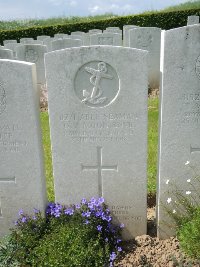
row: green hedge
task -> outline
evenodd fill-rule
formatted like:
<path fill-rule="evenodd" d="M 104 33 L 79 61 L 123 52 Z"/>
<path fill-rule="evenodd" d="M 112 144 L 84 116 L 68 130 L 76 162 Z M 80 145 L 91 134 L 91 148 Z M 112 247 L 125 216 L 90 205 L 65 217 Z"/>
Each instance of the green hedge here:
<path fill-rule="evenodd" d="M 155 12 L 138 15 L 134 15 L 118 17 L 109 19 L 94 21 L 77 23 L 71 24 L 61 25 L 33 27 L 25 29 L 0 31 L 0 44 L 3 40 L 14 39 L 18 40 L 23 37 L 31 37 L 35 38 L 39 35 L 48 35 L 52 36 L 56 33 L 67 33 L 69 34 L 74 31 L 82 31 L 87 32 L 88 30 L 97 28 L 102 30 L 110 26 L 116 26 L 122 29 L 123 25 L 131 24 L 136 25 L 143 27 L 158 27 L 166 30 L 179 27 L 186 26 L 187 22 L 187 17 L 191 15 L 196 15 L 200 16 L 200 9 L 193 9 L 189 10 L 182 11 L 164 12 Z"/>

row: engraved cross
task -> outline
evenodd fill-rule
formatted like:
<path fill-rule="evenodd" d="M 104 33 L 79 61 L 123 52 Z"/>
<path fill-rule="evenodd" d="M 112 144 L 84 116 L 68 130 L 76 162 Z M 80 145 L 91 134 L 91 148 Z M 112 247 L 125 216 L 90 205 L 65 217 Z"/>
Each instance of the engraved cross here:
<path fill-rule="evenodd" d="M 103 185 L 102 170 L 107 170 L 118 171 L 118 165 L 111 165 L 113 166 L 103 165 L 102 162 L 102 147 L 97 146 L 97 164 L 93 166 L 83 166 L 85 165 L 81 164 L 82 171 L 87 170 L 97 170 L 98 172 L 98 189 L 99 197 L 103 196 Z"/>
<path fill-rule="evenodd" d="M 14 182 L 15 184 L 16 180 L 15 177 L 11 177 L 3 178 L 0 177 L 0 183 L 3 182 L 7 183 L 8 182 Z M 1 198 L 0 199 L 0 219 L 2 216 L 2 211 Z"/>

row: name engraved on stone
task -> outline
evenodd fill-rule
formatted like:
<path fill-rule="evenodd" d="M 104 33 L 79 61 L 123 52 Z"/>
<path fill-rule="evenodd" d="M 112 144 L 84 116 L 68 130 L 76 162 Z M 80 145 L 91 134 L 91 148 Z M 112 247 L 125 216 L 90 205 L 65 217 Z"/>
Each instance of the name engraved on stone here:
<path fill-rule="evenodd" d="M 113 37 L 98 37 L 98 44 L 101 45 L 113 45 Z"/>
<path fill-rule="evenodd" d="M 195 71 L 198 78 L 199 80 L 200 78 L 200 56 L 199 56 L 196 61 L 195 67 Z"/>
<path fill-rule="evenodd" d="M 103 170 L 118 171 L 118 165 L 111 165 L 113 166 L 103 165 L 102 162 L 102 147 L 97 146 L 97 164 L 93 166 L 86 166 L 82 164 L 81 163 L 81 167 L 82 171 L 87 170 L 97 170 L 98 172 L 98 191 L 99 197 L 103 196 L 103 181 L 102 172 Z"/>
<path fill-rule="evenodd" d="M 15 177 L 9 177 L 1 178 L 0 176 L 0 183 L 3 182 L 14 182 L 15 184 L 16 180 Z M 0 199 L 0 218 L 4 217 L 3 216 L 3 211 L 2 207 L 1 198 Z"/>
<path fill-rule="evenodd" d="M 0 115 L 3 113 L 6 107 L 6 94 L 2 83 L 0 81 Z"/>
<path fill-rule="evenodd" d="M 137 45 L 142 47 L 145 48 L 149 47 L 153 41 L 153 38 L 151 34 L 146 36 L 138 35 L 137 40 Z"/>
<path fill-rule="evenodd" d="M 90 107 L 103 107 L 108 105 L 113 102 L 116 98 L 118 94 L 119 90 L 119 79 L 117 74 L 113 67 L 108 64 L 104 62 L 89 62 L 81 67 L 78 71 L 75 78 L 75 92 L 78 97 L 81 101 L 83 103 Z"/>
<path fill-rule="evenodd" d="M 37 52 L 33 49 L 28 49 L 27 51 L 26 49 L 25 56 L 26 61 L 34 63 L 37 62 L 38 58 L 38 56 Z"/>

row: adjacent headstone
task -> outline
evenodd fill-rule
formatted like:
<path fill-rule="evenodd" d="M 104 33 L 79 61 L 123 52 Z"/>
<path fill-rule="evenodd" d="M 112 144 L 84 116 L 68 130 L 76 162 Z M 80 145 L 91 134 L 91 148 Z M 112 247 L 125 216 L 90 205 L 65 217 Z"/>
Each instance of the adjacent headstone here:
<path fill-rule="evenodd" d="M 146 50 L 149 52 L 148 56 L 149 76 L 148 81 L 149 79 L 149 86 L 152 88 L 159 88 L 160 82 L 160 56 L 161 34 L 161 30 L 160 28 L 152 27 L 137 27 L 139 28 L 132 29 L 129 31 L 129 35 L 130 47 L 139 49 Z"/>
<path fill-rule="evenodd" d="M 44 44 L 47 48 L 47 52 L 51 52 L 52 50 L 52 41 L 56 40 L 56 38 L 50 37 L 52 38 L 47 38 L 43 40 L 43 46 Z"/>
<path fill-rule="evenodd" d="M 173 213 L 177 212 L 175 202 L 177 193 L 187 197 L 187 193 L 192 193 L 192 198 L 196 199 L 194 194 L 200 191 L 200 185 L 195 178 L 200 172 L 199 161 L 200 163 L 200 69 L 200 25 L 192 26 L 174 29 L 165 32 L 163 49 L 164 47 L 163 67 L 161 93 L 160 127 L 159 148 L 158 188 L 157 191 L 157 214 L 158 238 L 167 238 L 175 233 L 174 223 L 168 213 L 169 212 Z M 186 182 L 190 179 L 191 183 Z"/>
<path fill-rule="evenodd" d="M 146 233 L 146 219 L 147 187 L 146 174 L 147 142 L 147 52 L 129 48 L 105 46 L 91 46 L 61 50 L 46 54 L 45 58 L 47 81 L 49 96 L 49 108 L 52 148 L 56 201 L 67 204 L 78 203 L 83 196 L 88 199 L 94 196 L 104 197 L 114 216 L 115 221 L 125 224 L 124 238 L 128 239 Z"/>
<path fill-rule="evenodd" d="M 36 76 L 34 64 L 8 60 L 0 60 L 0 93 L 1 97 L 0 106 L 0 158 L 1 156 L 0 165 L 0 236 L 2 237 L 9 233 L 9 229 L 14 227 L 14 222 L 17 218 L 19 209 L 23 209 L 25 213 L 32 214 L 34 208 L 38 209 L 44 212 L 46 205 L 46 194 L 43 159 L 43 152 L 41 140 L 41 133 L 39 113 L 39 99 L 36 93 Z"/>
<path fill-rule="evenodd" d="M 17 40 L 4 40 L 3 43 L 4 45 L 10 43 L 17 43 Z"/>
<path fill-rule="evenodd" d="M 133 25 L 124 25 L 123 28 L 123 46 L 128 47 L 130 47 L 130 38 L 129 31 L 132 29 L 139 28 L 139 26 Z"/>
<path fill-rule="evenodd" d="M 190 25 L 199 24 L 199 16 L 188 16 L 187 23 L 187 25 Z"/>
<path fill-rule="evenodd" d="M 44 99 L 44 97 L 47 93 L 46 83 L 45 72 L 44 59 L 44 55 L 47 51 L 47 50 L 46 46 L 42 45 L 32 45 L 27 44 L 27 45 L 20 46 L 16 48 L 17 56 L 19 60 L 21 60 L 34 63 L 36 64 L 37 78 L 37 83 L 38 91 L 40 95 L 40 106 L 43 107 L 47 107 L 47 98 L 45 102 Z"/>
<path fill-rule="evenodd" d="M 71 39 L 82 40 L 83 36 L 84 35 L 69 35 L 68 37 Z"/>
<path fill-rule="evenodd" d="M 21 38 L 20 41 L 20 43 L 25 44 L 35 39 L 31 38 Z"/>
<path fill-rule="evenodd" d="M 86 33 L 81 31 L 77 31 L 75 32 L 71 32 L 71 35 L 82 35 Z"/>
<path fill-rule="evenodd" d="M 51 38 L 50 36 L 46 35 L 40 35 L 42 36 L 37 36 L 37 40 L 41 41 L 45 41 L 43 40 Z"/>
<path fill-rule="evenodd" d="M 92 29 L 87 32 L 90 34 L 102 33 L 102 30 L 98 29 Z"/>
<path fill-rule="evenodd" d="M 89 46 L 90 44 L 90 35 L 92 34 L 88 33 L 85 33 L 83 36 L 82 42 L 84 46 Z"/>
<path fill-rule="evenodd" d="M 17 59 L 17 55 L 16 50 L 17 47 L 22 45 L 24 44 L 16 43 L 7 43 L 6 45 L 5 43 L 5 48 L 8 49 L 12 50 L 13 51 L 13 55 L 14 59 Z"/>
<path fill-rule="evenodd" d="M 118 27 L 107 27 L 106 30 L 102 31 L 105 33 L 108 32 L 122 34 L 122 30 Z"/>
<path fill-rule="evenodd" d="M 68 34 L 60 33 L 56 34 L 54 34 L 54 38 L 59 39 L 60 39 L 64 38 L 68 36 Z"/>
<path fill-rule="evenodd" d="M 12 50 L 3 48 L 4 49 L 0 48 L 0 59 L 14 59 L 13 51 Z"/>
<path fill-rule="evenodd" d="M 120 34 L 108 32 L 107 33 L 103 33 L 93 34 L 90 36 L 90 45 L 107 45 L 118 46 L 122 46 L 122 36 Z"/>
<path fill-rule="evenodd" d="M 81 40 L 71 39 L 57 39 L 59 40 L 52 41 L 52 51 L 68 48 L 75 47 L 80 47 L 82 45 L 82 41 Z"/>

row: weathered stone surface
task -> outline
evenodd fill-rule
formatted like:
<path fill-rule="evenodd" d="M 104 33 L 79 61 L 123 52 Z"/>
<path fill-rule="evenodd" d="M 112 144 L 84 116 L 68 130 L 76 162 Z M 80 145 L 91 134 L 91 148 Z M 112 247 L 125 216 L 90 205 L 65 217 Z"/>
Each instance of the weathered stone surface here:
<path fill-rule="evenodd" d="M 52 41 L 52 51 L 63 49 L 65 48 L 78 47 L 82 45 L 82 41 L 80 40 L 73 39 L 67 38 L 69 39 L 60 39 Z"/>
<path fill-rule="evenodd" d="M 47 97 L 45 100 L 45 96 L 47 95 L 46 81 L 45 72 L 44 59 L 44 55 L 47 51 L 47 47 L 43 45 L 33 45 L 25 44 L 27 45 L 23 45 L 16 48 L 16 51 L 18 59 L 21 60 L 34 63 L 36 64 L 37 80 L 37 89 L 40 96 L 40 106 L 42 107 L 46 107 L 47 105 Z"/>
<path fill-rule="evenodd" d="M 17 59 L 16 48 L 21 45 L 24 45 L 20 43 L 7 43 L 6 45 L 5 43 L 5 48 L 8 49 L 12 50 L 13 52 L 13 58 L 16 59 Z"/>
<path fill-rule="evenodd" d="M 35 39 L 31 38 L 21 38 L 20 40 L 20 44 L 21 43 L 25 44 Z"/>
<path fill-rule="evenodd" d="M 17 43 L 17 40 L 4 40 L 3 43 L 4 45 L 10 43 Z"/>
<path fill-rule="evenodd" d="M 91 46 L 61 50 L 46 54 L 45 58 L 47 81 L 49 97 L 49 109 L 52 147 L 56 201 L 67 204 L 78 203 L 82 197 L 90 198 L 94 196 L 103 196 L 113 213 L 116 221 L 125 224 L 124 237 L 128 239 L 146 233 L 146 214 L 147 192 L 146 170 L 147 146 L 147 52 L 129 48 L 106 46 Z"/>
<path fill-rule="evenodd" d="M 98 29 L 92 29 L 87 32 L 91 34 L 102 33 L 102 30 Z"/>
<path fill-rule="evenodd" d="M 46 39 L 52 38 L 50 36 L 46 35 L 39 35 L 41 36 L 37 36 L 37 40 L 44 41 Z"/>
<path fill-rule="evenodd" d="M 129 31 L 132 29 L 139 28 L 139 26 L 133 25 L 124 25 L 123 28 L 123 46 L 126 47 L 130 47 L 130 38 Z"/>
<path fill-rule="evenodd" d="M 61 39 L 66 37 L 69 36 L 68 34 L 60 33 L 56 34 L 54 34 L 54 38 L 60 39 L 61 37 Z"/>
<path fill-rule="evenodd" d="M 151 88 L 159 88 L 160 82 L 160 57 L 161 35 L 161 30 L 160 28 L 152 27 L 137 27 L 139 28 L 131 29 L 129 32 L 129 41 L 130 47 L 139 49 L 146 50 L 149 52 L 148 56 L 149 76 L 148 81 L 149 79 L 149 84 Z"/>
<path fill-rule="evenodd" d="M 190 192 L 193 199 L 195 195 L 200 189 L 200 185 L 195 178 L 196 174 L 199 175 L 200 171 L 199 163 L 200 161 L 200 73 L 200 25 L 196 25 L 165 31 L 163 49 L 164 49 L 162 69 L 161 98 L 160 121 L 159 154 L 158 182 L 157 195 L 157 207 L 158 235 L 161 238 L 167 238 L 175 233 L 174 225 L 166 211 L 177 212 L 177 206 L 175 202 L 178 193 L 186 197 L 190 197 Z M 190 179 L 191 183 L 186 180 Z"/>
<path fill-rule="evenodd" d="M 107 27 L 106 30 L 102 31 L 105 32 L 109 32 L 122 34 L 122 30 L 118 27 Z"/>
<path fill-rule="evenodd" d="M 106 32 L 108 33 L 102 33 L 94 34 L 90 35 L 90 45 L 107 45 L 118 46 L 122 46 L 122 36 L 120 34 L 116 33 Z"/>
<path fill-rule="evenodd" d="M 0 164 L 0 237 L 8 233 L 10 228 L 14 226 L 14 222 L 17 218 L 19 209 L 23 209 L 27 213 L 32 214 L 34 208 L 39 209 L 44 212 L 46 205 L 46 191 L 43 164 L 43 153 L 41 139 L 41 133 L 39 113 L 39 99 L 36 90 L 36 73 L 34 64 L 8 60 L 0 60 L 0 93 L 1 97 L 0 104 L 0 155 L 1 159 Z"/>
<path fill-rule="evenodd" d="M 1 48 L 0 49 L 0 59 L 14 59 L 13 51 L 9 49 Z"/>
<path fill-rule="evenodd" d="M 199 24 L 199 16 L 188 16 L 187 23 L 187 25 L 190 25 Z"/>

